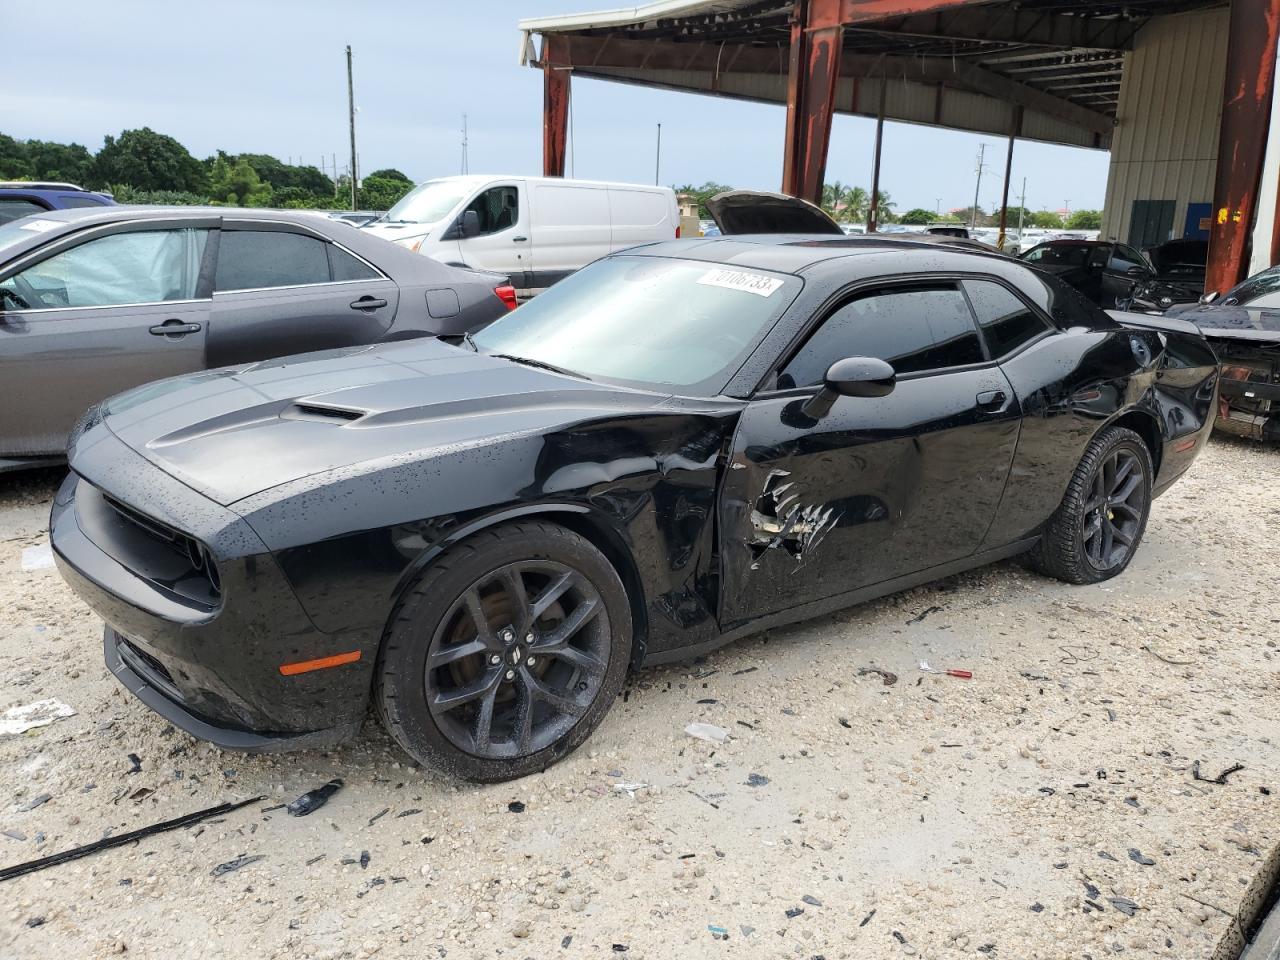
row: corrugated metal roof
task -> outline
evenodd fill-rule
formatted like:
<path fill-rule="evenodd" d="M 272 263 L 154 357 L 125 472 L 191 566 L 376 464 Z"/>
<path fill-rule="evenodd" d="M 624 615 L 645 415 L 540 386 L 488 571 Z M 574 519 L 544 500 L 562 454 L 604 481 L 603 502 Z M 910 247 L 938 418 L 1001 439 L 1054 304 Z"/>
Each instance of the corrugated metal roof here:
<path fill-rule="evenodd" d="M 1147 23 L 1172 9 L 1224 7 L 1226 0 L 1023 0 L 1012 2 L 974 0 L 940 12 L 886 16 L 869 13 L 843 28 L 841 85 L 850 99 L 837 102 L 837 110 L 875 117 L 880 103 L 865 96 L 882 76 L 890 79 L 885 118 L 997 134 L 1010 133 L 1015 103 L 1024 106 L 1023 137 L 1051 142 L 1106 148 L 1110 143 L 1126 50 Z M 593 13 L 522 19 L 521 63 L 536 62 L 532 38 L 537 33 L 554 40 L 560 52 L 553 65 L 581 74 L 692 91 L 781 102 L 776 77 L 785 76 L 794 4 L 788 0 L 657 0 L 651 3 Z M 855 82 L 861 89 L 853 105 Z"/>

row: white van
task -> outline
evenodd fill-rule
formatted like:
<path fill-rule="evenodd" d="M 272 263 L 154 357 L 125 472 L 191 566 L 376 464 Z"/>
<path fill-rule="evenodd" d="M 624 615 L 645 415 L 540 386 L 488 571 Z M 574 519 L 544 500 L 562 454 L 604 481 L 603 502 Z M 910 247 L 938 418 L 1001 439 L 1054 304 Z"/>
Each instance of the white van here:
<path fill-rule="evenodd" d="M 508 177 L 468 175 L 426 181 L 407 194 L 382 218 L 363 228 L 412 250 L 447 263 L 506 274 L 521 297 L 533 295 L 592 261 L 619 249 L 679 236 L 679 218 L 674 191 L 665 187 L 541 177 Z"/>

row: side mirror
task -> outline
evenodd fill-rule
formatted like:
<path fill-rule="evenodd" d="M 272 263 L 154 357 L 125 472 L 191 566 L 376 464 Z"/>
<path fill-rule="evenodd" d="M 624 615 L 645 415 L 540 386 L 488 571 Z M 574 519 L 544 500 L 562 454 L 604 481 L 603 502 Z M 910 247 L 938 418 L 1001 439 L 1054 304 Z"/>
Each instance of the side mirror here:
<path fill-rule="evenodd" d="M 480 222 L 478 212 L 473 210 L 465 210 L 447 229 L 441 236 L 440 240 L 458 240 L 470 238 L 480 234 Z"/>
<path fill-rule="evenodd" d="M 1207 305 L 1213 303 L 1219 299 L 1220 295 L 1219 291 L 1210 291 L 1201 295 L 1198 301 L 1201 305 Z"/>
<path fill-rule="evenodd" d="M 878 398 L 886 396 L 893 391 L 897 377 L 892 366 L 884 360 L 867 357 L 854 357 L 840 360 L 832 364 L 825 375 L 823 387 L 802 406 L 802 413 L 815 420 L 820 419 L 829 412 L 836 399 L 840 396 L 867 398 Z"/>

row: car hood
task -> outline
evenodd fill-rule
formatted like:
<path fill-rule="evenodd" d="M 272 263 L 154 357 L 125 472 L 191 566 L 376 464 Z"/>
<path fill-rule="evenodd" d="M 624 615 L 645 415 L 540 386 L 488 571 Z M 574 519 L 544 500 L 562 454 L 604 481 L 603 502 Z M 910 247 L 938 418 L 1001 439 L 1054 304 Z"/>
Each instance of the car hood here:
<path fill-rule="evenodd" d="M 713 219 L 723 235 L 764 234 L 833 234 L 843 236 L 844 232 L 835 221 L 821 209 L 808 201 L 778 193 L 739 190 L 723 192 L 704 202 L 704 206 Z"/>
<path fill-rule="evenodd" d="M 602 414 L 651 409 L 667 400 L 665 395 L 600 384 L 528 367 L 431 338 L 317 353 L 160 381 L 108 400 L 103 410 L 105 426 L 130 448 L 192 488 L 224 506 L 290 481 L 358 464 L 444 452 L 458 455 L 499 438 L 544 431 Z"/>

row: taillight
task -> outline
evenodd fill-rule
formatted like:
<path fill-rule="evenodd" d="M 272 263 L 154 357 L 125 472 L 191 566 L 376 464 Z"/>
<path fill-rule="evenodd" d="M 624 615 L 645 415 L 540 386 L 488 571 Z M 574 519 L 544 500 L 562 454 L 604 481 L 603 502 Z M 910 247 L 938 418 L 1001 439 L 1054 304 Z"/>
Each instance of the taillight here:
<path fill-rule="evenodd" d="M 677 225 L 675 231 L 675 238 L 678 239 L 681 237 L 681 229 L 680 225 Z"/>
<path fill-rule="evenodd" d="M 508 310 L 514 310 L 518 305 L 515 288 L 510 285 L 502 285 L 494 288 L 494 292 L 506 306 Z"/>

